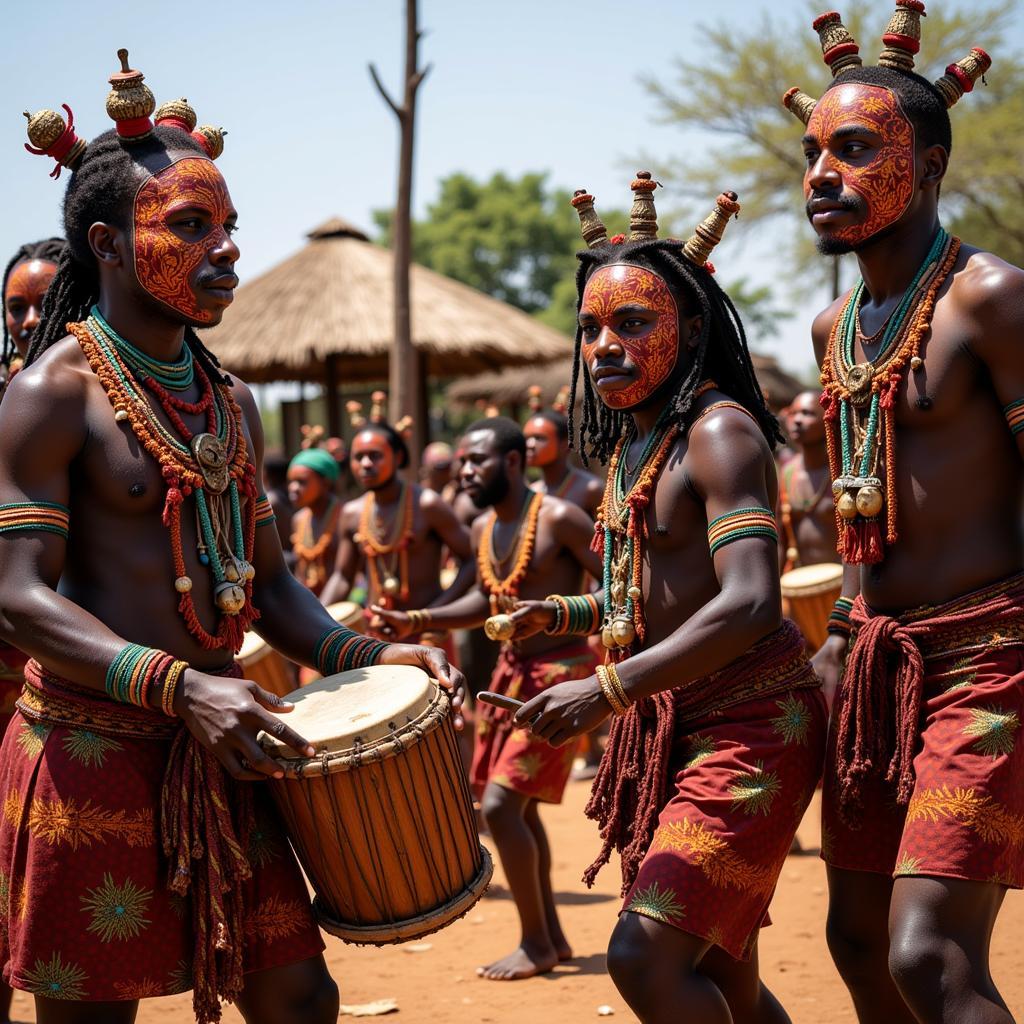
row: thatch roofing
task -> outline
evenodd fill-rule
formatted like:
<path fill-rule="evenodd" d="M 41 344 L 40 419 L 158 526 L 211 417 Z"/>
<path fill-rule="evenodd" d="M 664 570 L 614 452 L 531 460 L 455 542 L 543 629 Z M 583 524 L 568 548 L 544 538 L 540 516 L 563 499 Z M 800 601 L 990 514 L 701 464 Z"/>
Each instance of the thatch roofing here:
<path fill-rule="evenodd" d="M 446 396 L 453 405 L 465 408 L 473 407 L 480 399 L 499 406 L 523 406 L 528 402 L 529 388 L 535 384 L 541 387 L 541 399 L 546 406 L 553 402 L 559 390 L 571 380 L 572 358 L 556 360 L 547 365 L 510 369 L 500 372 L 488 373 L 456 381 L 447 388 Z M 789 404 L 807 385 L 780 367 L 774 357 L 752 353 L 752 357 L 759 382 L 772 408 L 777 410 Z"/>
<path fill-rule="evenodd" d="M 342 382 L 385 379 L 393 334 L 393 257 L 391 251 L 370 242 L 364 232 L 335 217 L 308 234 L 308 245 L 239 289 L 221 325 L 203 335 L 227 369 L 254 383 L 278 380 L 325 380 L 325 359 L 332 354 L 341 357 L 337 372 Z M 413 343 L 424 354 L 427 374 L 439 377 L 453 377 L 550 360 L 572 352 L 571 340 L 518 309 L 414 263 L 411 269 Z"/>

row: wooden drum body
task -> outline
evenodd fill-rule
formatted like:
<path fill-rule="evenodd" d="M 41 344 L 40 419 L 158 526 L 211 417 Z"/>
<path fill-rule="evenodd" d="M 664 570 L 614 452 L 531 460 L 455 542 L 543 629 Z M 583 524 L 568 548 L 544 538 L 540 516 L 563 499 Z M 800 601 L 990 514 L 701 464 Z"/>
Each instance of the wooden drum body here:
<path fill-rule="evenodd" d="M 317 748 L 316 758 L 301 758 L 266 734 L 260 740 L 285 771 L 285 778 L 268 782 L 298 857 L 317 894 L 312 908 L 322 928 L 346 941 L 381 945 L 415 939 L 446 926 L 469 910 L 485 891 L 493 870 L 490 856 L 479 842 L 469 787 L 461 762 L 447 695 L 417 667 L 398 666 L 363 669 L 331 676 L 302 688 L 288 697 L 296 705 L 287 722 Z"/>
<path fill-rule="evenodd" d="M 816 650 L 821 647 L 827 637 L 828 619 L 836 600 L 841 594 L 843 575 L 843 565 L 836 563 L 823 563 L 795 568 L 781 576 L 781 590 L 783 598 L 788 600 L 791 616 L 801 630 L 809 645 Z"/>
<path fill-rule="evenodd" d="M 264 689 L 277 695 L 283 697 L 294 689 L 296 681 L 290 663 L 255 632 L 248 632 L 245 636 L 237 658 L 245 678 L 255 682 Z"/>

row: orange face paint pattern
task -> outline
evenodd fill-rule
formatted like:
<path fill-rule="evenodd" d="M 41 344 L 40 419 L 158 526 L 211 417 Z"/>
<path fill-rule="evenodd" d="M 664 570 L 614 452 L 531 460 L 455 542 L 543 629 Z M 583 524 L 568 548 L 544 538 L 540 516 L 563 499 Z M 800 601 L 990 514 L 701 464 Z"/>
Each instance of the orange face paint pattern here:
<path fill-rule="evenodd" d="M 42 304 L 45 294 L 57 271 L 57 265 L 49 260 L 24 260 L 15 266 L 8 277 L 6 289 L 3 297 L 5 318 L 8 332 L 21 356 L 25 356 L 31 338 L 31 334 L 41 317 Z"/>
<path fill-rule="evenodd" d="M 679 345 L 677 305 L 664 279 L 653 271 L 629 265 L 615 265 L 599 268 L 588 281 L 581 306 L 581 314 L 586 313 L 595 318 L 600 326 L 600 334 L 591 340 L 583 339 L 582 355 L 592 374 L 598 345 L 605 334 L 622 348 L 628 361 L 636 368 L 637 379 L 623 389 L 599 393 L 605 404 L 614 409 L 630 408 L 649 398 L 669 377 L 676 365 Z M 615 326 L 616 312 L 625 306 L 638 306 L 656 314 L 657 318 L 652 327 L 641 336 L 635 337 L 618 333 Z"/>
<path fill-rule="evenodd" d="M 555 425 L 543 417 L 534 417 L 527 424 L 524 432 L 527 440 L 527 457 L 529 466 L 542 467 L 552 464 L 558 457 L 559 451 L 559 438 Z M 530 444 L 531 439 L 535 442 Z"/>
<path fill-rule="evenodd" d="M 359 434 L 353 441 L 351 453 L 351 466 L 353 473 L 363 486 L 383 486 L 391 480 L 397 471 L 397 466 L 395 453 L 385 437 L 377 431 L 366 431 Z M 368 468 L 365 477 L 362 467 L 363 460 L 367 455 L 374 456 L 372 471 Z"/>
<path fill-rule="evenodd" d="M 210 161 L 199 158 L 184 158 L 146 180 L 137 192 L 134 208 L 134 252 L 136 276 L 144 289 L 152 296 L 193 321 L 210 322 L 215 314 L 203 309 L 197 303 L 192 275 L 200 267 L 208 253 L 223 244 L 227 237 L 224 225 L 233 208 L 223 178 Z M 208 210 L 213 227 L 195 242 L 181 239 L 167 221 L 175 212 L 193 206 Z"/>
<path fill-rule="evenodd" d="M 868 207 L 868 218 L 861 223 L 834 231 L 833 236 L 854 246 L 863 242 L 899 219 L 906 210 L 914 191 L 914 129 L 902 112 L 894 93 L 883 87 L 852 83 L 830 89 L 818 102 L 808 124 L 808 133 L 816 138 L 821 150 L 830 149 L 829 155 L 845 186 L 860 196 Z M 839 129 L 851 125 L 859 125 L 880 136 L 884 140 L 874 159 L 866 165 L 849 164 L 831 151 L 833 134 Z M 804 176 L 804 198 L 811 198 L 810 169 Z"/>

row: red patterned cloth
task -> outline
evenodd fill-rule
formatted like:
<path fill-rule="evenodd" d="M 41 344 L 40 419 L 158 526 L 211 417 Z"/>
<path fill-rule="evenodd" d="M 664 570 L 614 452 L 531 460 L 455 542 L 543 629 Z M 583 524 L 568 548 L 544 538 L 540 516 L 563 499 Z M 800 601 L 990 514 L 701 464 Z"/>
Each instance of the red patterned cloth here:
<path fill-rule="evenodd" d="M 477 710 L 476 740 L 470 777 L 475 793 L 480 797 L 488 782 L 547 803 L 560 803 L 569 777 L 578 744 L 570 742 L 557 749 L 525 729 L 513 727 L 511 713 L 478 701 Z M 491 690 L 526 702 L 553 685 L 566 681 L 586 678 L 593 673 L 597 661 L 584 638 L 533 657 L 523 657 L 509 645 L 503 647 L 490 684 Z"/>
<path fill-rule="evenodd" d="M 666 795 L 638 871 L 625 872 L 626 892 L 621 912 L 634 912 L 706 939 L 738 959 L 747 958 L 762 924 L 796 830 L 817 785 L 824 755 L 828 711 L 806 658 L 802 637 L 789 623 L 708 680 L 697 680 L 690 686 L 719 693 L 719 708 L 697 712 L 695 704 L 685 713 L 680 699 L 691 687 L 680 687 L 675 693 L 678 719 L 668 760 Z M 732 696 L 765 690 L 764 695 L 733 702 Z M 632 821 L 631 804 L 621 812 Z M 649 774 L 654 768 L 641 764 L 641 770 Z"/>
<path fill-rule="evenodd" d="M 190 990 L 196 950 L 191 898 L 168 890 L 168 862 L 161 845 L 161 792 L 180 721 L 105 700 L 103 696 L 50 676 L 29 662 L 26 688 L 0 750 L 0 951 L 4 980 L 15 988 L 50 998 L 78 1001 L 132 1000 Z M 251 790 L 255 815 L 243 830 L 251 876 L 242 883 L 242 970 L 247 973 L 304 960 L 323 951 L 324 945 L 312 916 L 307 889 L 262 786 L 228 781 L 228 794 Z"/>
<path fill-rule="evenodd" d="M 855 685 L 850 666 L 875 667 L 865 659 L 852 657 L 871 634 L 863 625 L 871 621 L 878 632 L 878 618 L 860 604 L 854 615 L 856 624 L 847 671 L 837 698 L 829 740 L 823 795 L 822 857 L 834 867 L 896 876 L 919 875 L 1001 883 L 1016 888 L 1024 887 L 1024 745 L 1019 734 L 1024 711 L 1024 607 L 1020 602 L 1021 576 L 937 608 L 919 610 L 880 625 L 895 624 L 883 634 L 883 668 L 894 689 L 897 674 L 909 677 L 907 666 L 920 670 L 900 684 L 915 694 L 913 704 L 891 702 L 888 715 L 869 714 L 869 739 L 881 745 L 862 744 L 869 768 L 856 776 L 856 803 L 852 810 L 842 783 L 839 719 Z M 913 738 L 909 771 L 900 772 L 892 751 L 896 712 L 917 704 L 911 726 Z M 900 779 L 909 778 L 908 800 L 898 800 Z"/>
<path fill-rule="evenodd" d="M 24 680 L 24 670 L 29 657 L 16 648 L 0 642 L 0 738 L 15 713 L 15 703 L 21 691 Z"/>

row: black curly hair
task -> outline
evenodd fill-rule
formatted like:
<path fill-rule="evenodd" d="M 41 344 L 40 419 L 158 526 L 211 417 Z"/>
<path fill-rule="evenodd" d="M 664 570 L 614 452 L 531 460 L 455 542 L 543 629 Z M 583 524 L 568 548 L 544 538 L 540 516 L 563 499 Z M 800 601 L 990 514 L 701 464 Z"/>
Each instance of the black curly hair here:
<path fill-rule="evenodd" d="M 6 309 L 7 287 L 9 278 L 15 267 L 21 263 L 36 260 L 58 263 L 66 246 L 65 238 L 52 237 L 43 240 L 22 245 L 7 264 L 3 274 L 1 295 Z M 5 315 L 2 330 L 2 344 L 0 344 L 0 364 L 8 368 L 16 350 L 8 330 Z"/>
<path fill-rule="evenodd" d="M 617 244 L 607 243 L 578 253 L 577 286 L 577 312 L 581 306 L 585 287 L 590 275 L 602 266 L 624 263 L 642 267 L 661 275 L 690 314 L 702 313 L 702 332 L 695 348 L 679 360 L 670 380 L 672 388 L 667 414 L 685 430 L 691 420 L 695 391 L 701 382 L 711 377 L 719 390 L 749 411 L 759 425 L 770 446 L 784 442 L 777 420 L 767 405 L 753 367 L 742 323 L 735 306 L 707 269 L 693 265 L 683 254 L 683 242 L 662 238 Z M 596 394 L 588 370 L 581 370 L 582 329 L 577 326 L 569 408 L 569 435 L 577 439 L 581 455 L 587 463 L 592 457 L 606 464 L 627 427 L 628 413 L 607 407 Z M 581 378 L 583 394 L 582 413 L 578 426 L 575 421 L 576 394 Z"/>

